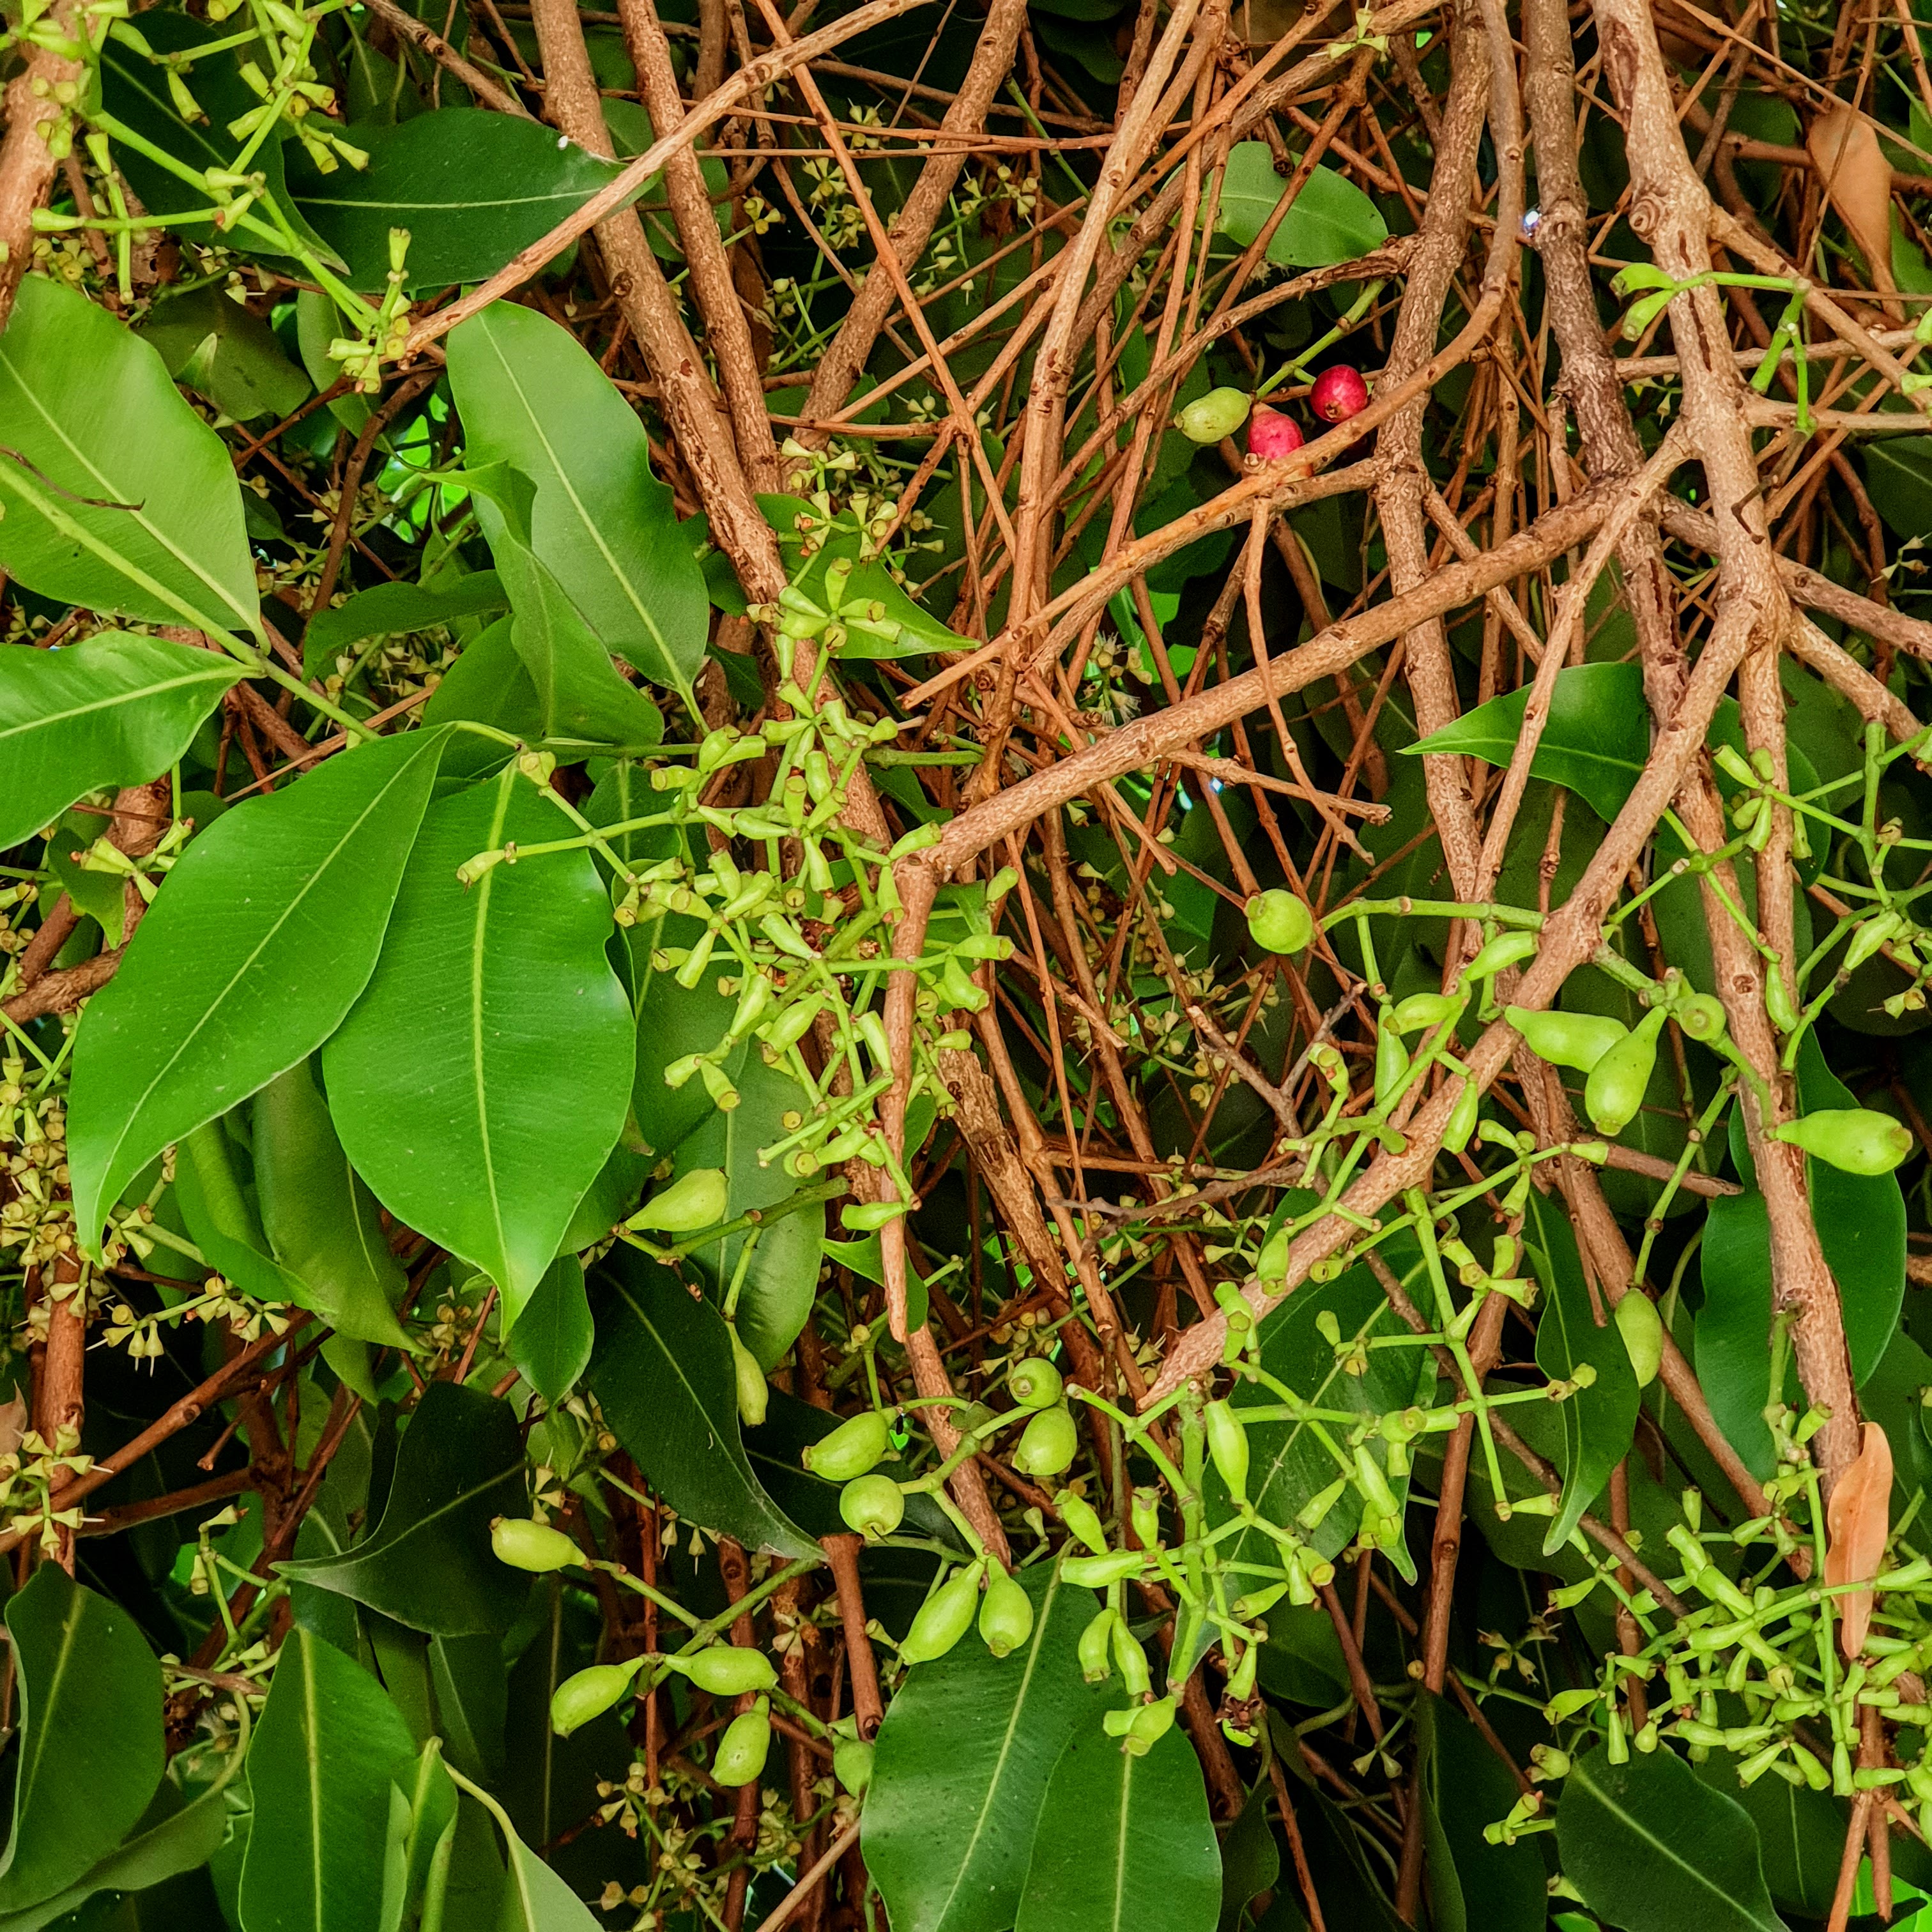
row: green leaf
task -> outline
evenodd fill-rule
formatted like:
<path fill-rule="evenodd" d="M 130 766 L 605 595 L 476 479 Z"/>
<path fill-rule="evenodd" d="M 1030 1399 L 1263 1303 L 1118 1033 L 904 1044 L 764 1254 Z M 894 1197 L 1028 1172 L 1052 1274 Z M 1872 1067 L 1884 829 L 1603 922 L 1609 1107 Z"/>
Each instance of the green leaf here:
<path fill-rule="evenodd" d="M 1381 245 L 1388 238 L 1386 225 L 1371 198 L 1347 178 L 1326 166 L 1316 166 L 1270 242 L 1265 256 L 1276 266 L 1311 268 L 1348 261 Z M 1280 200 L 1288 184 L 1276 172 L 1272 152 L 1264 142 L 1239 142 L 1230 149 L 1222 184 L 1216 224 L 1218 230 L 1243 248 L 1254 242 Z"/>
<path fill-rule="evenodd" d="M 772 1369 L 791 1347 L 810 1312 L 818 1277 L 824 1228 L 824 1208 L 815 1204 L 762 1226 L 742 1277 L 738 1272 L 750 1235 L 742 1233 L 692 1252 L 691 1262 L 721 1294 L 735 1280 L 740 1282 L 735 1322 L 741 1339 L 764 1369 Z M 758 1150 L 784 1137 L 784 1114 L 810 1106 L 808 1097 L 783 1070 L 768 1066 L 756 1051 L 747 1051 L 732 1070 L 740 1102 L 729 1111 L 712 1111 L 678 1146 L 675 1172 L 680 1174 L 697 1168 L 720 1167 L 728 1177 L 728 1220 L 785 1201 L 802 1184 L 787 1174 L 780 1162 L 760 1167 Z"/>
<path fill-rule="evenodd" d="M 1901 537 L 1919 536 L 1932 526 L 1932 436 L 1875 436 L 1862 453 L 1868 494 L 1882 520 Z"/>
<path fill-rule="evenodd" d="M 597 1177 L 624 1124 L 633 1058 L 628 1006 L 604 950 L 610 929 L 608 898 L 588 854 L 580 850 L 494 866 L 466 889 L 456 869 L 480 852 L 569 835 L 569 824 L 512 766 L 495 780 L 442 802 L 428 812 L 374 976 L 323 1056 L 330 1110 L 353 1164 L 392 1214 L 490 1274 L 500 1289 L 512 1326 L 555 1255 L 576 1204 Z"/>
<path fill-rule="evenodd" d="M 235 1105 L 314 1051 L 333 1032 L 370 976 L 443 748 L 441 733 L 422 732 L 376 741 L 331 759 L 284 790 L 238 806 L 190 843 L 167 878 L 112 980 L 88 1003 L 76 1043 L 68 1136 L 76 1222 L 90 1247 L 123 1188 L 164 1147 Z"/>
<path fill-rule="evenodd" d="M 1221 1846 L 1221 1895 L 1220 1923 L 1223 1932 L 1237 1932 L 1244 1908 L 1260 1894 L 1274 1889 L 1281 1874 L 1280 1851 L 1268 1816 L 1274 1794 L 1268 1777 L 1258 1778 Z"/>
<path fill-rule="evenodd" d="M 1700 1263 L 1704 1297 L 1695 1316 L 1696 1368 L 1721 1429 L 1748 1465 L 1764 1478 L 1772 1472 L 1775 1453 L 1762 1412 L 1774 1394 L 1768 1388 L 1772 1286 L 1769 1225 L 1764 1198 L 1758 1190 L 1741 1114 L 1733 1111 L 1730 1132 L 1731 1153 L 1748 1191 L 1711 1201 Z M 1896 1175 L 1858 1176 L 1808 1158 L 1808 1190 L 1821 1248 L 1838 1284 L 1855 1386 L 1862 1386 L 1876 1371 L 1898 1327 L 1904 1289 L 1906 1210 Z M 1796 1072 L 1799 1107 L 1806 1113 L 1856 1106 L 1857 1099 L 1831 1071 L 1813 1034 L 1801 1046 Z"/>
<path fill-rule="evenodd" d="M 508 1332 L 506 1346 L 510 1358 L 527 1382 L 554 1407 L 581 1377 L 590 1360 L 595 1338 L 581 1264 L 574 1253 L 560 1254 L 545 1271 L 526 1306 Z"/>
<path fill-rule="evenodd" d="M 242 674 L 241 667 L 224 656 L 163 640 L 106 632 L 73 647 L 50 651 L 25 644 L 0 646 L 0 848 L 16 844 L 57 819 L 77 799 L 94 789 L 143 783 L 169 769 L 185 752 L 201 722 Z"/>
<path fill-rule="evenodd" d="M 376 1200 L 347 1161 L 308 1060 L 290 1068 L 257 1094 L 253 1112 L 255 1174 L 264 1231 L 277 1260 L 302 1282 L 304 1301 L 341 1335 L 378 1344 L 407 1348 L 410 1340 L 392 1312 L 406 1288 L 406 1277 L 385 1237 Z"/>
<path fill-rule="evenodd" d="M 244 532 L 240 488 L 226 446 L 176 390 L 154 348 L 78 292 L 32 274 L 22 282 L 0 350 L 0 563 L 25 586 L 50 598 L 95 610 L 221 634 L 238 630 L 261 634 L 254 565 Z"/>
<path fill-rule="evenodd" d="M 244 1294 L 269 1302 L 299 1302 L 304 1284 L 272 1258 L 257 1216 L 243 1192 L 226 1124 L 219 1119 L 193 1130 L 181 1142 L 176 1171 L 175 1198 L 190 1236 L 208 1262 Z"/>
<path fill-rule="evenodd" d="M 1766 1890 L 1756 1828 L 1742 1808 L 1699 1779 L 1667 1747 L 1614 1766 L 1601 1746 L 1576 1763 L 1564 1784 L 1555 1827 L 1563 1871 L 1591 1910 L 1625 1932 L 1784 1932 Z"/>
<path fill-rule="evenodd" d="M 672 971 L 658 972 L 651 962 L 657 949 L 691 946 L 703 930 L 700 921 L 686 915 L 670 914 L 624 929 L 637 1030 L 632 1105 L 641 1136 L 659 1156 L 674 1154 L 716 1112 L 701 1080 L 694 1077 L 675 1089 L 664 1084 L 664 1071 L 680 1058 L 716 1047 L 728 1030 L 736 1003 L 716 992 L 716 976 L 707 974 L 691 990 L 679 986 Z M 752 1048 L 742 1041 L 719 1063 L 724 1078 L 736 1083 L 744 1074 Z"/>
<path fill-rule="evenodd" d="M 164 1774 L 160 1670 L 132 1618 L 116 1604 L 74 1582 L 57 1564 L 44 1562 L 8 1604 L 5 1616 L 21 1700 L 22 1735 L 15 1768 L 12 1829 L 0 1869 L 0 1911 L 17 1911 L 41 1904 L 66 1889 L 116 1846 L 144 1814 Z"/>
<path fill-rule="evenodd" d="M 598 1310 L 596 1345 L 586 1378 L 607 1422 L 650 1483 L 686 1519 L 751 1547 L 770 1549 L 787 1558 L 817 1555 L 818 1544 L 777 1509 L 753 1474 L 740 1436 L 729 1334 L 716 1310 L 693 1295 L 667 1270 L 622 1244 L 608 1256 L 599 1275 L 606 1295 Z"/>
<path fill-rule="evenodd" d="M 615 178 L 622 168 L 562 141 L 540 123 L 471 108 L 448 107 L 391 126 L 358 124 L 342 129 L 344 137 L 370 157 L 365 170 L 344 167 L 323 176 L 299 152 L 289 157 L 290 188 L 300 212 L 348 266 L 348 279 L 358 290 L 381 292 L 389 270 L 389 230 L 400 226 L 410 233 L 404 289 L 411 294 L 488 278 Z"/>
<path fill-rule="evenodd" d="M 310 1584 L 345 1595 L 412 1629 L 433 1635 L 458 1636 L 506 1629 L 524 1605 L 526 1580 L 496 1559 L 490 1544 L 491 1520 L 526 1508 L 522 1438 L 515 1414 L 507 1405 L 481 1390 L 446 1382 L 430 1382 L 404 1429 L 389 1492 L 375 1532 L 346 1553 L 284 1562 L 278 1568 L 293 1582 Z"/>
<path fill-rule="evenodd" d="M 240 1882 L 241 1917 L 248 1932 L 366 1932 L 380 1922 L 392 1780 L 410 1780 L 416 1748 L 394 1706 L 370 1674 L 339 1651 L 298 1626 L 284 1644 L 248 1760 L 254 1814 Z"/>
<path fill-rule="evenodd" d="M 1748 1786 L 1738 1783 L 1736 1758 L 1719 1751 L 1694 1768 L 1696 1775 L 1740 1806 L 1750 1817 L 1758 1834 L 1760 1853 L 1768 1891 L 1780 1911 L 1820 1921 L 1828 1918 L 1834 1898 L 1847 1823 L 1844 1806 L 1826 1792 L 1815 1792 L 1802 1783 L 1794 1785 L 1775 1775 L 1760 1778 Z"/>
<path fill-rule="evenodd" d="M 1544 1542 L 1546 1555 L 1561 1549 L 1631 1445 L 1639 1406 L 1639 1390 L 1622 1335 L 1606 1306 L 1604 1325 L 1597 1326 L 1573 1231 L 1559 1199 L 1531 1190 L 1524 1232 L 1539 1258 L 1545 1306 L 1538 1323 L 1536 1354 L 1538 1366 L 1552 1379 L 1569 1379 L 1585 1364 L 1594 1371 L 1594 1380 L 1556 1406 L 1562 1424 L 1564 1485 L 1558 1508 Z"/>
<path fill-rule="evenodd" d="M 593 1932 L 598 1922 L 562 1879 L 524 1844 L 503 1808 L 490 1794 L 454 1773 L 456 1782 L 489 1810 L 503 1837 L 508 1867 L 496 1923 L 496 1932 Z"/>
<path fill-rule="evenodd" d="M 532 746 L 542 742 L 545 723 L 538 695 L 515 646 L 512 620 L 506 616 L 490 624 L 479 635 L 470 641 L 441 680 L 423 710 L 424 723 L 429 727 L 464 719 L 484 724 Z M 501 764 L 506 754 L 502 748 L 465 734 L 470 742 L 454 749 L 446 770 L 460 765 L 464 772 L 480 774 Z"/>
<path fill-rule="evenodd" d="M 1417 1700 L 1417 1718 L 1424 1752 L 1423 1781 L 1432 1923 L 1439 1929 L 1458 1922 L 1473 1932 L 1544 1932 L 1550 1903 L 1543 1862 L 1530 1840 L 1494 1846 L 1484 1838 L 1485 1827 L 1507 1814 L 1518 1796 L 1514 1778 L 1472 1724 L 1445 1700 L 1426 1696 Z"/>
<path fill-rule="evenodd" d="M 653 748 L 662 739 L 662 717 L 650 698 L 626 681 L 551 571 L 538 558 L 530 542 L 533 486 L 521 472 L 496 464 L 466 473 L 479 518 L 492 546 L 513 607 L 512 642 L 536 694 L 543 738 L 560 746 L 591 746 L 630 756 Z"/>
<path fill-rule="evenodd" d="M 893 1932 L 1005 1932 L 1021 1908 L 1036 1825 L 1061 1753 L 1119 1694 L 1084 1683 L 1076 1654 L 1078 1634 L 1100 1606 L 1092 1592 L 1063 1584 L 1056 1569 L 1042 1564 L 1019 1573 L 1036 1611 L 1028 1645 L 998 1660 L 970 1634 L 946 1656 L 914 1670 L 892 1701 L 878 1738 L 873 1774 L 863 1813 L 862 1855 L 886 1904 Z"/>
<path fill-rule="evenodd" d="M 332 668 L 334 660 L 369 638 L 419 632 L 504 608 L 508 596 L 494 571 L 477 571 L 441 589 L 398 581 L 379 584 L 353 594 L 341 604 L 317 614 L 308 625 L 303 639 L 304 673 L 314 676 Z"/>
<path fill-rule="evenodd" d="M 1209 1932 L 1218 1922 L 1221 1899 L 1221 1858 L 1208 1809 L 1200 1760 L 1179 1727 L 1169 1730 L 1144 1756 L 1132 1756 L 1102 1730 L 1097 1714 L 1066 1745 L 1053 1769 L 1034 1829 L 1031 1856 L 1018 1907 L 1016 1932 L 1088 1932 L 1098 1925 L 1114 1932 Z"/>
<path fill-rule="evenodd" d="M 41 1932 L 100 1892 L 126 1894 L 143 1891 L 205 1864 L 221 1849 L 226 1835 L 230 1814 L 224 1780 L 185 1804 L 174 1786 L 164 1779 L 147 1813 L 130 1835 L 76 1882 L 46 1900 L 17 1912 L 0 1912 L 0 1932 Z M 246 1761 L 238 1757 L 230 1772 Z"/>
<path fill-rule="evenodd" d="M 634 410 L 568 331 L 535 310 L 500 301 L 458 326 L 447 339 L 450 380 L 461 416 L 471 467 L 504 463 L 530 479 L 536 491 L 527 538 L 538 559 L 556 577 L 606 650 L 623 657 L 646 677 L 687 696 L 706 651 L 709 608 L 701 570 L 675 518 L 670 489 L 652 474 L 646 430 Z"/>
<path fill-rule="evenodd" d="M 159 302 L 135 332 L 159 352 L 169 375 L 209 400 L 222 414 L 240 422 L 266 416 L 278 420 L 298 410 L 314 392 L 306 373 L 287 358 L 271 326 L 214 284 L 205 284 L 188 292 Z"/>

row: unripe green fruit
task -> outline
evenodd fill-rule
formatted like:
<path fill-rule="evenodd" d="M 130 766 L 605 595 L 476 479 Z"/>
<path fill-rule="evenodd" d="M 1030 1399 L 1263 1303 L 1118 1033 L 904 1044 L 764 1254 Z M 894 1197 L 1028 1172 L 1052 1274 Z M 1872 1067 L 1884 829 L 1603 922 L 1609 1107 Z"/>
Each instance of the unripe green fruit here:
<path fill-rule="evenodd" d="M 752 1709 L 735 1717 L 723 1733 L 711 1774 L 718 1784 L 732 1789 L 756 1782 L 765 1767 L 771 1736 L 769 1702 L 760 1696 Z"/>
<path fill-rule="evenodd" d="M 493 1551 L 500 1561 L 512 1567 L 534 1573 L 545 1573 L 583 1564 L 586 1559 L 573 1540 L 562 1532 L 531 1520 L 502 1517 L 493 1522 L 490 1532 Z"/>
<path fill-rule="evenodd" d="M 1246 913 L 1250 934 L 1262 947 L 1279 954 L 1299 952 L 1312 943 L 1316 931 L 1312 915 L 1303 901 L 1292 892 L 1277 888 L 1262 892 L 1247 902 Z"/>
<path fill-rule="evenodd" d="M 1214 444 L 1234 434 L 1247 418 L 1250 405 L 1249 394 L 1238 388 L 1221 386 L 1186 406 L 1177 415 L 1174 426 L 1191 441 L 1202 444 Z"/>
<path fill-rule="evenodd" d="M 764 1424 L 768 1409 L 769 1387 L 764 1372 L 733 1327 L 730 1331 L 733 1357 L 736 1402 L 741 1421 L 747 1426 L 757 1427 Z"/>
<path fill-rule="evenodd" d="M 1439 1024 L 1455 1012 L 1459 1003 L 1454 997 L 1440 993 L 1422 992 L 1408 995 L 1395 1005 L 1384 1023 L 1401 1034 L 1412 1033 Z"/>
<path fill-rule="evenodd" d="M 1478 980 L 1490 977 L 1532 956 L 1538 949 L 1540 940 L 1536 933 L 1518 930 L 1504 932 L 1484 944 L 1465 969 L 1466 977 Z"/>
<path fill-rule="evenodd" d="M 1012 1576 L 998 1569 L 991 1574 L 980 1608 L 977 1628 L 992 1657 L 1002 1659 L 1025 1644 L 1034 1627 L 1034 1608 L 1026 1592 Z"/>
<path fill-rule="evenodd" d="M 1591 1070 L 1586 1084 L 1585 1105 L 1592 1121 L 1599 1132 L 1612 1138 L 1620 1133 L 1640 1109 L 1654 1066 L 1657 1040 L 1666 1012 L 1659 1007 L 1646 1014 L 1637 1027 L 1610 1048 Z"/>
<path fill-rule="evenodd" d="M 1092 1588 L 1104 1588 L 1126 1577 L 1139 1574 L 1145 1563 L 1141 1550 L 1121 1550 L 1096 1556 L 1064 1558 L 1062 1564 L 1062 1576 L 1069 1584 Z"/>
<path fill-rule="evenodd" d="M 1639 1388 L 1647 1387 L 1655 1379 L 1660 1365 L 1663 1350 L 1663 1329 L 1660 1318 L 1652 1300 L 1640 1289 L 1631 1288 L 1617 1305 L 1614 1313 Z"/>
<path fill-rule="evenodd" d="M 1095 1553 L 1105 1553 L 1108 1546 L 1101 1519 L 1089 1503 L 1077 1495 L 1063 1492 L 1056 1499 L 1056 1506 L 1067 1529 L 1078 1541 Z"/>
<path fill-rule="evenodd" d="M 1172 1729 L 1175 1720 L 1176 1700 L 1170 1697 L 1142 1706 L 1136 1714 L 1124 1742 L 1126 1750 L 1130 1756 L 1144 1756 Z"/>
<path fill-rule="evenodd" d="M 980 1566 L 974 1564 L 959 1571 L 924 1601 L 901 1646 L 901 1657 L 910 1665 L 929 1662 L 944 1656 L 956 1645 L 973 1621 L 979 1594 Z"/>
<path fill-rule="evenodd" d="M 1212 1462 L 1232 1499 L 1238 1504 L 1245 1500 L 1250 1462 L 1249 1441 L 1241 1418 L 1224 1400 L 1208 1402 L 1204 1412 L 1208 1447 Z"/>
<path fill-rule="evenodd" d="M 1058 1475 L 1071 1465 L 1078 1449 L 1078 1432 L 1072 1415 L 1064 1406 L 1058 1406 L 1039 1411 L 1028 1424 L 1011 1455 L 1012 1466 L 1020 1473 L 1033 1478 Z"/>
<path fill-rule="evenodd" d="M 1084 1681 L 1090 1684 L 1105 1682 L 1112 1675 L 1111 1633 L 1117 1613 L 1110 1607 L 1100 1611 L 1084 1629 L 1078 1642 L 1077 1652 Z"/>
<path fill-rule="evenodd" d="M 1460 1154 L 1467 1148 L 1478 1123 L 1480 1096 L 1478 1084 L 1473 1078 L 1465 1078 L 1444 1132 L 1442 1146 L 1450 1154 Z"/>
<path fill-rule="evenodd" d="M 1373 1093 L 1374 1102 L 1378 1108 L 1386 1105 L 1400 1088 L 1410 1065 L 1409 1056 L 1397 1030 L 1391 1024 L 1382 1024 L 1377 1030 Z"/>
<path fill-rule="evenodd" d="M 866 1474 L 847 1484 L 841 1492 L 839 1504 L 841 1516 L 849 1528 L 872 1540 L 891 1534 L 898 1528 L 904 1514 L 904 1496 L 897 1484 L 884 1475 Z"/>
<path fill-rule="evenodd" d="M 646 1203 L 628 1222 L 632 1228 L 684 1234 L 716 1225 L 725 1218 L 728 1202 L 728 1184 L 723 1169 L 710 1168 L 691 1170 Z"/>
<path fill-rule="evenodd" d="M 666 1658 L 668 1664 L 681 1672 L 695 1687 L 716 1696 L 734 1696 L 770 1690 L 778 1682 L 776 1671 L 764 1653 L 752 1647 L 720 1643 L 691 1654 Z"/>
<path fill-rule="evenodd" d="M 1008 1378 L 1008 1387 L 1016 1402 L 1024 1409 L 1042 1410 L 1059 1401 L 1064 1388 L 1064 1376 L 1054 1364 L 1042 1358 L 1028 1358 L 1015 1366 Z"/>
<path fill-rule="evenodd" d="M 576 1672 L 559 1685 L 553 1695 L 549 1708 L 553 1729 L 558 1735 L 567 1736 L 612 1708 L 627 1694 L 641 1658 L 626 1664 L 596 1664 Z"/>
<path fill-rule="evenodd" d="M 868 1473 L 884 1458 L 891 1444 L 886 1419 L 877 1412 L 870 1410 L 850 1419 L 804 1450 L 801 1458 L 806 1468 L 826 1480 L 845 1484 Z"/>
<path fill-rule="evenodd" d="M 1774 1138 L 1802 1148 L 1804 1152 L 1845 1172 L 1869 1177 L 1891 1173 L 1913 1150 L 1912 1135 L 1900 1122 L 1872 1110 L 1852 1108 L 1816 1112 L 1777 1128 Z"/>
<path fill-rule="evenodd" d="M 1722 1003 L 1711 994 L 1696 994 L 1682 1000 L 1672 1011 L 1680 1028 L 1688 1036 L 1708 1043 L 1722 1036 L 1726 1028 L 1726 1016 Z"/>
<path fill-rule="evenodd" d="M 838 1783 L 850 1796 L 862 1796 L 871 1782 L 875 1748 L 871 1743 L 856 1739 L 841 1739 L 833 1747 L 832 1768 Z"/>
<path fill-rule="evenodd" d="M 1505 1017 L 1538 1057 L 1553 1065 L 1570 1067 L 1587 1075 L 1610 1048 L 1626 1036 L 1628 1030 L 1614 1019 L 1596 1015 L 1553 1011 L 1533 1011 L 1512 1005 L 1505 1010 Z"/>
<path fill-rule="evenodd" d="M 1265 1240 L 1256 1262 L 1256 1274 L 1263 1282 L 1286 1280 L 1291 1244 L 1288 1232 L 1285 1228 L 1276 1231 Z"/>

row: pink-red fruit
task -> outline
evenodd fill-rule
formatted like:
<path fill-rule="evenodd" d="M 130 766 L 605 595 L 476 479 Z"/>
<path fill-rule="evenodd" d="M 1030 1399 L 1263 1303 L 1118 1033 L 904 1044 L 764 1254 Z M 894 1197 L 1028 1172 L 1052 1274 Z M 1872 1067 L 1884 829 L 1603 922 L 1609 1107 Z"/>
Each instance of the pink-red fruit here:
<path fill-rule="evenodd" d="M 1248 454 L 1261 460 L 1275 460 L 1289 455 L 1302 446 L 1304 440 L 1298 427 L 1292 418 L 1266 405 L 1257 404 L 1252 410 L 1247 429 Z"/>
<path fill-rule="evenodd" d="M 1315 380 L 1310 393 L 1310 406 L 1315 414 L 1325 422 L 1338 423 L 1352 417 L 1366 406 L 1369 399 L 1366 386 L 1360 372 L 1350 365 L 1338 365 L 1324 370 Z"/>

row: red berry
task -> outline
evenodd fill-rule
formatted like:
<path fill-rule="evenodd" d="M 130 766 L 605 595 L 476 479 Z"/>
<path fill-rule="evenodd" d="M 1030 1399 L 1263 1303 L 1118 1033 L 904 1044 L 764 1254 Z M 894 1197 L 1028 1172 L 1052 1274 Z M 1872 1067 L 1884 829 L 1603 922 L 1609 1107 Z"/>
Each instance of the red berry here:
<path fill-rule="evenodd" d="M 1369 399 L 1366 386 L 1360 374 L 1353 366 L 1338 365 L 1324 370 L 1315 380 L 1310 394 L 1310 407 L 1316 416 L 1328 422 L 1337 423 L 1352 417 L 1366 406 Z"/>
<path fill-rule="evenodd" d="M 1256 404 L 1253 410 L 1247 428 L 1248 454 L 1261 460 L 1274 460 L 1286 457 L 1301 447 L 1304 439 L 1293 418 L 1264 404 Z"/>

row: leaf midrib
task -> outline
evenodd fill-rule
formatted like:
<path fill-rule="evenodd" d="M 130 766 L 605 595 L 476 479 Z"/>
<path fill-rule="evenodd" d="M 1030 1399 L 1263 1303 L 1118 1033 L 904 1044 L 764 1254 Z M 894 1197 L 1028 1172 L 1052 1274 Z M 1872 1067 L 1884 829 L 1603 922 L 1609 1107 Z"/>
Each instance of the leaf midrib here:
<path fill-rule="evenodd" d="M 16 724 L 0 723 L 0 741 L 68 723 L 100 712 L 164 697 L 174 691 L 205 683 L 219 682 L 225 688 L 242 677 L 242 667 L 211 658 L 206 670 L 197 668 L 170 680 L 119 692 L 109 696 L 52 712 L 43 712 Z"/>

